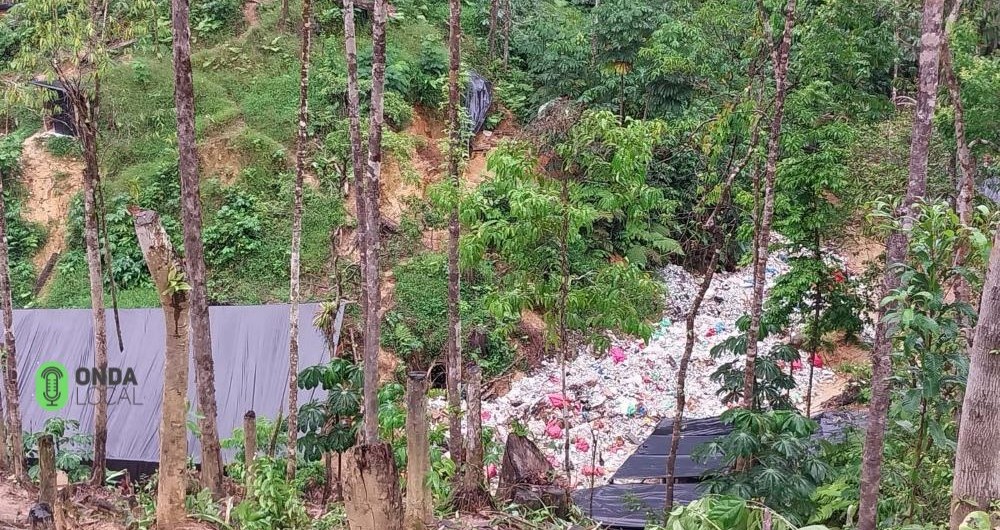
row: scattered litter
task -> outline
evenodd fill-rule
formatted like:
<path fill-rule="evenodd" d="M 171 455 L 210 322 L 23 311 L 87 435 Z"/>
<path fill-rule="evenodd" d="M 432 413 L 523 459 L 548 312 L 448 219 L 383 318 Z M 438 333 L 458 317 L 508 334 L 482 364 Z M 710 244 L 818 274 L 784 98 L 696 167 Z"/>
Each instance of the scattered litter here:
<path fill-rule="evenodd" d="M 663 319 L 655 326 L 648 343 L 633 337 L 612 337 L 608 354 L 597 356 L 589 349 L 581 349 L 566 365 L 566 395 L 561 392 L 561 370 L 556 360 L 547 361 L 535 372 L 515 381 L 507 394 L 483 403 L 484 424 L 495 428 L 502 441 L 516 423 L 527 429 L 556 468 L 563 467 L 563 440 L 567 430 L 576 450 L 569 452 L 573 473 L 589 477 L 610 476 L 651 432 L 660 419 L 674 417 L 676 372 L 685 345 L 687 312 L 700 286 L 701 279 L 680 267 L 671 265 L 660 272 L 668 292 Z M 732 273 L 717 274 L 705 297 L 695 325 L 696 340 L 687 376 L 685 417 L 700 418 L 717 416 L 727 409 L 716 396 L 719 386 L 709 379 L 720 363 L 711 357 L 709 351 L 715 345 L 736 333 L 736 320 L 747 312 L 751 296 L 752 268 L 747 266 Z M 773 252 L 766 269 L 769 283 L 788 270 L 788 253 Z M 792 393 L 792 401 L 804 408 L 808 371 L 801 371 L 802 361 L 793 361 L 798 386 Z M 819 356 L 814 359 L 814 391 L 836 381 Z M 760 345 L 763 351 L 788 337 L 770 337 Z M 432 409 L 445 410 L 443 397 L 432 401 Z M 592 465 L 594 439 L 601 467 Z"/>

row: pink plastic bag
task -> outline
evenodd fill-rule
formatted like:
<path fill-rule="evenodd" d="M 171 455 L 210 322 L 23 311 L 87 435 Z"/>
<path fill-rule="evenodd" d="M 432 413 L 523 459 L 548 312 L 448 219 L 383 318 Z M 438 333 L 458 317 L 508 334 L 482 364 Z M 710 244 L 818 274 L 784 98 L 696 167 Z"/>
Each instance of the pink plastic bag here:
<path fill-rule="evenodd" d="M 623 350 L 618 346 L 613 346 L 610 351 L 610 355 L 612 359 L 614 364 L 619 364 L 627 358 Z"/>
<path fill-rule="evenodd" d="M 553 420 L 548 423 L 545 431 L 546 435 L 553 439 L 560 439 L 562 436 L 562 428 L 557 420 Z"/>

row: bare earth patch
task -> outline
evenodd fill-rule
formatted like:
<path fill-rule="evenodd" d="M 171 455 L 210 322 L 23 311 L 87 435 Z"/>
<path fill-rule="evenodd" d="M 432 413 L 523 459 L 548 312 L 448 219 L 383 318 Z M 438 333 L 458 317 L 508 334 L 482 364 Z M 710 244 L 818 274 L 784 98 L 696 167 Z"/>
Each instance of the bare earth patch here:
<path fill-rule="evenodd" d="M 69 207 L 73 197 L 82 187 L 83 160 L 75 158 L 60 158 L 53 155 L 46 150 L 44 143 L 45 136 L 38 133 L 27 138 L 22 148 L 21 168 L 21 177 L 28 199 L 24 204 L 23 215 L 28 222 L 38 223 L 46 228 L 48 236 L 45 246 L 36 254 L 33 260 L 36 270 L 41 270 L 52 256 L 65 250 Z"/>

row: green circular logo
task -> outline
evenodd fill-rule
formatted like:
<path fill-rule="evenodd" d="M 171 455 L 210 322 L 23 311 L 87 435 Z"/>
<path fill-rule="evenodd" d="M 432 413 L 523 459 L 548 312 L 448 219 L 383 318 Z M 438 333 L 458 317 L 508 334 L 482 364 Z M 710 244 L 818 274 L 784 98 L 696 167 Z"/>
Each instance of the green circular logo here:
<path fill-rule="evenodd" d="M 35 376 L 35 396 L 38 403 L 41 408 L 48 411 L 57 411 L 65 407 L 69 399 L 69 385 L 68 372 L 63 364 L 55 361 L 51 361 L 42 364 L 38 369 Z"/>

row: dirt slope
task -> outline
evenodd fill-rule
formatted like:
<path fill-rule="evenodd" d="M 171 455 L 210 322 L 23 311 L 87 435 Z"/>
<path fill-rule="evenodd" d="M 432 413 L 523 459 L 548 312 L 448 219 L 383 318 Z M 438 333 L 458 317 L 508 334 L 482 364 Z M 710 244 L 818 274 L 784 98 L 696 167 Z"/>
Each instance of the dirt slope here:
<path fill-rule="evenodd" d="M 47 229 L 48 237 L 45 245 L 36 255 L 33 260 L 37 270 L 41 270 L 52 256 L 65 250 L 69 208 L 72 199 L 82 186 L 83 161 L 76 158 L 59 158 L 49 153 L 44 146 L 44 136 L 40 133 L 28 137 L 22 147 L 21 168 L 22 180 L 27 196 L 24 206 L 23 215 L 28 221 L 40 224 Z"/>

